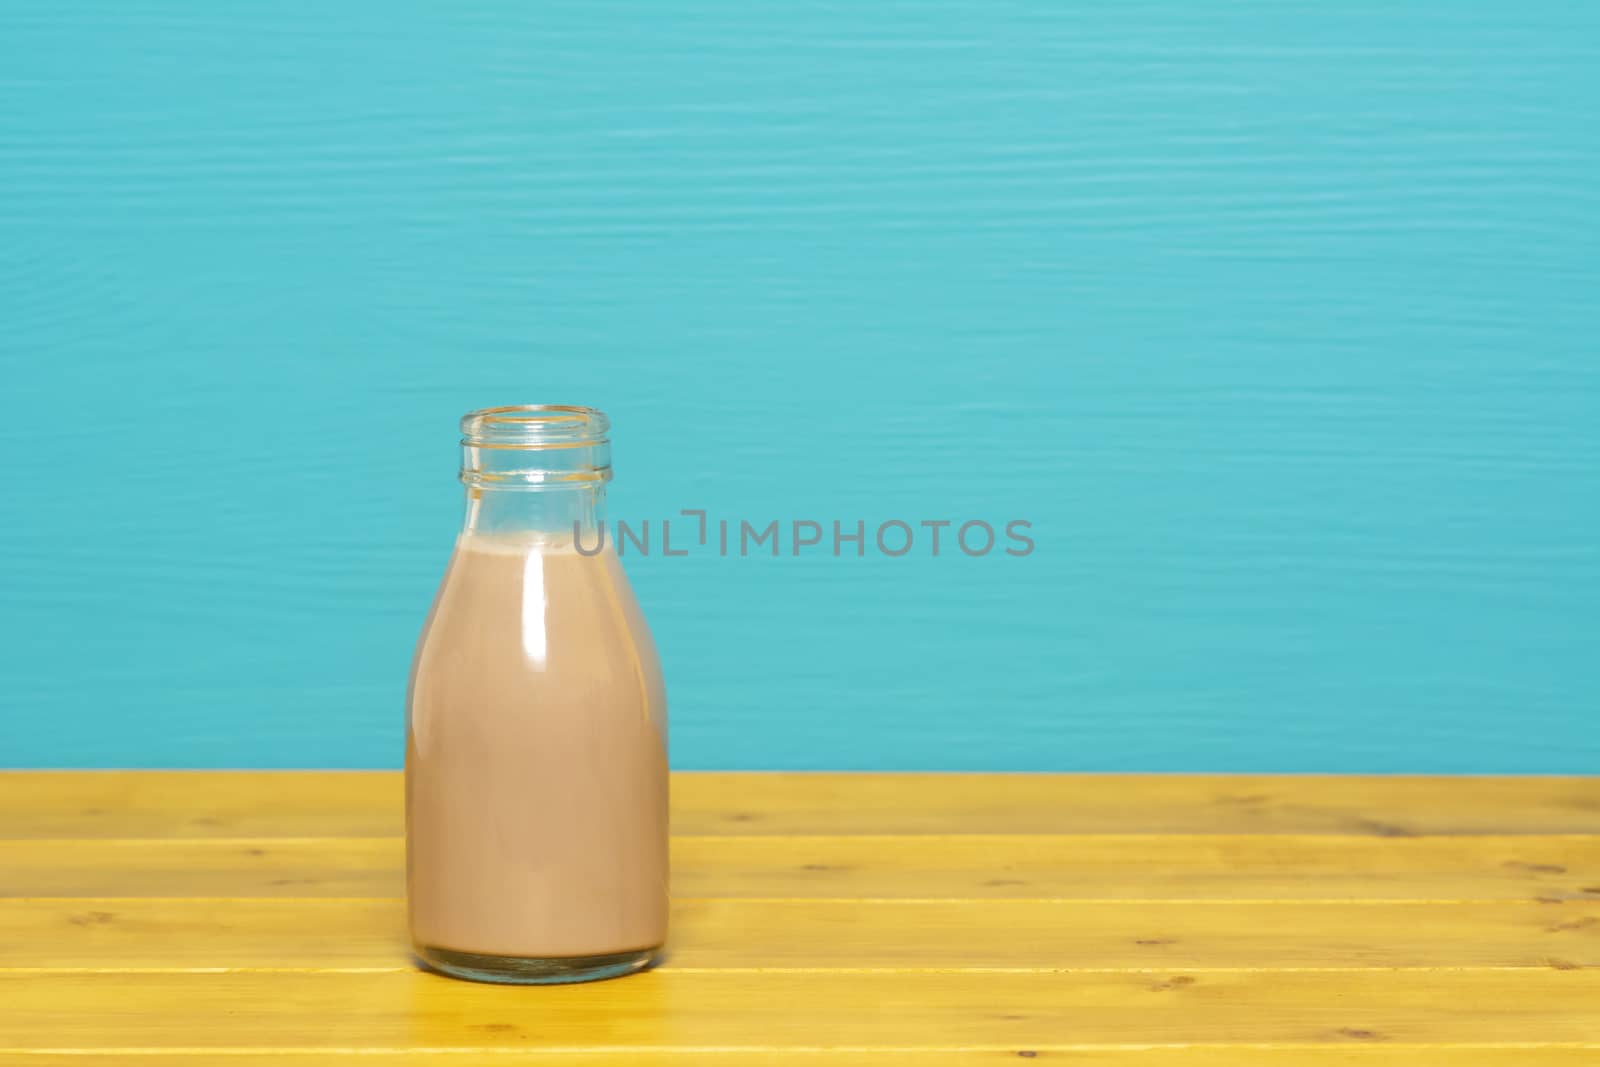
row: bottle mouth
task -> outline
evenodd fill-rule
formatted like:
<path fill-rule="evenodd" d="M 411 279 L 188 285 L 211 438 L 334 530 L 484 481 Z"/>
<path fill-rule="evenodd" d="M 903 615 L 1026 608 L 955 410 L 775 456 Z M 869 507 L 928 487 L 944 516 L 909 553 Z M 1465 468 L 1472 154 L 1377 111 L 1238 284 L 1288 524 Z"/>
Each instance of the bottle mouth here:
<path fill-rule="evenodd" d="M 608 430 L 610 423 L 605 413 L 591 407 L 564 405 L 512 405 L 473 410 L 460 419 L 463 455 L 461 481 L 473 487 L 538 488 L 558 484 L 606 481 L 611 477 Z"/>
<path fill-rule="evenodd" d="M 464 415 L 460 422 L 464 443 L 483 447 L 504 447 L 534 449 L 568 447 L 604 442 L 610 421 L 603 412 L 589 407 L 565 405 L 510 405 L 476 410 Z"/>

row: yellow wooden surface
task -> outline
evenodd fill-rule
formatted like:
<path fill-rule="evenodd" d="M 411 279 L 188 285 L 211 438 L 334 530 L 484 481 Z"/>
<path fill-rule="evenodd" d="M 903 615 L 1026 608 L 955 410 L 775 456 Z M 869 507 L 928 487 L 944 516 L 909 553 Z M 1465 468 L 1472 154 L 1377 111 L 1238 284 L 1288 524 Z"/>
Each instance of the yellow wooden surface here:
<path fill-rule="evenodd" d="M 680 836 L 1004 833 L 1017 834 L 1316 834 L 1384 836 L 1589 834 L 1600 825 L 1600 796 L 1593 779 L 1562 777 L 1479 778 L 1466 789 L 1459 780 L 1408 776 L 1362 777 L 1193 775 L 875 774 L 733 772 L 680 774 L 673 779 L 673 833 Z M 397 772 L 109 772 L 13 771 L 0 774 L 0 839 L 36 838 L 391 837 L 403 833 L 401 779 Z"/>
<path fill-rule="evenodd" d="M 1219 900 L 1600 900 L 1600 835 L 1386 838 L 1284 835 L 851 835 L 842 836 L 682 837 L 672 843 L 674 895 L 700 897 L 781 898 Z M 121 839 L 84 844 L 84 839 L 0 841 L 0 896 L 256 896 L 289 897 L 400 896 L 403 892 L 403 845 L 400 838 L 267 838 L 259 839 Z"/>
<path fill-rule="evenodd" d="M 12 1048 L 60 1048 L 66 1034 L 77 1048 L 202 1047 L 218 1043 L 247 1048 L 547 1047 L 553 1049 L 710 1048 L 1070 1048 L 1074 1046 L 1238 1042 L 1494 1042 L 1599 1043 L 1600 972 L 1590 970 L 1287 972 L 954 972 L 684 972 L 666 968 L 641 981 L 530 993 L 527 989 L 456 982 L 416 973 L 0 974 L 0 1031 Z"/>
<path fill-rule="evenodd" d="M 673 902 L 673 969 L 1037 969 L 1364 969 L 1382 965 L 1412 968 L 1531 968 L 1562 965 L 1600 967 L 1600 901 L 1539 902 L 1303 903 L 1082 902 L 1066 900 L 871 900 L 679 898 Z M 319 898 L 37 898 L 0 900 L 0 969 L 98 970 L 263 969 L 390 971 L 407 970 L 403 900 Z"/>
<path fill-rule="evenodd" d="M 1570 1067 L 1600 1064 L 1600 782 L 1583 779 L 1497 779 L 913 775 L 681 774 L 674 779 L 674 940 L 668 964 L 650 975 L 567 989 L 507 989 L 456 982 L 412 971 L 405 956 L 398 777 L 380 773 L 0 773 L 0 1063 L 406 1063 L 587 1064 L 995 1064 L 1027 1061 L 1160 1067 L 1395 1065 Z"/>
<path fill-rule="evenodd" d="M 93 1049 L 59 1053 L 0 1053 L 0 1063 L 37 1066 L 42 1063 L 123 1067 L 150 1067 L 154 1064 L 211 1064 L 246 1067 L 287 1064 L 291 1067 L 411 1067 L 418 1064 L 488 1063 L 498 1067 L 609 1067 L 614 1064 L 648 1067 L 798 1067 L 1025 1067 L 1030 1063 L 1068 1067 L 1413 1067 L 1431 1063 L 1443 1067 L 1596 1067 L 1593 1047 L 1531 1044 L 1484 1047 L 1422 1045 L 1369 1042 L 1343 1045 L 1201 1046 L 1137 1046 L 1049 1049 L 831 1049 L 821 1052 L 771 1049 L 708 1050 L 630 1049 L 625 1056 L 604 1050 L 530 1051 L 498 1046 L 490 1057 L 483 1049 L 410 1051 L 361 1049 L 359 1053 L 313 1049 L 268 1052 L 191 1050 L 166 1055 Z"/>

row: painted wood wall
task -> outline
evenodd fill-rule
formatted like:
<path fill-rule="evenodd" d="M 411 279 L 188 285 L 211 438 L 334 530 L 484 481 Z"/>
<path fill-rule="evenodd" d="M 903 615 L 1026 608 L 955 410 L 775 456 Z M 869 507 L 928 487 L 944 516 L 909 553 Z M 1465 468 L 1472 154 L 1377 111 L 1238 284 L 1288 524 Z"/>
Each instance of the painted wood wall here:
<path fill-rule="evenodd" d="M 1590 771 L 1600 766 L 1600 8 L 1589 0 L 1354 2 L 938 2 L 378 3 L 9 0 L 0 7 L 0 444 L 6 464 L 0 562 L 0 765 L 396 765 L 407 659 L 458 520 L 454 418 L 470 407 L 527 400 L 598 404 L 615 418 L 614 517 L 658 520 L 689 507 L 736 519 L 1031 521 L 1032 556 L 725 559 L 705 554 L 629 561 L 668 666 L 680 767 Z"/>

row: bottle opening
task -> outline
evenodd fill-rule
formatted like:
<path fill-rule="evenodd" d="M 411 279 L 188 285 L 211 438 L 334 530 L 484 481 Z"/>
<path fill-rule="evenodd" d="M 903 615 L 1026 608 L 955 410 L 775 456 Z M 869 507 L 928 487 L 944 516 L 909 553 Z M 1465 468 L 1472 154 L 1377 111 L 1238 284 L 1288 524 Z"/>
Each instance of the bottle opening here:
<path fill-rule="evenodd" d="M 460 479 L 471 487 L 538 488 L 570 483 L 603 482 L 611 477 L 607 415 L 594 408 L 564 405 L 511 405 L 476 410 L 461 417 L 463 459 Z"/>
<path fill-rule="evenodd" d="M 514 405 L 482 409 L 468 413 L 461 420 L 463 443 L 483 447 L 544 448 L 604 443 L 610 420 L 595 408 L 561 405 Z"/>

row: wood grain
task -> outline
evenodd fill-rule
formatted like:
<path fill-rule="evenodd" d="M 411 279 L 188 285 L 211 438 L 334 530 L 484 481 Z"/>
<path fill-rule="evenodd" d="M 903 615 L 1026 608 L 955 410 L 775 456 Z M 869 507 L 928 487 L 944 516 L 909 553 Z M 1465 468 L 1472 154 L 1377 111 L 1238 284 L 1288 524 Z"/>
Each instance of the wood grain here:
<path fill-rule="evenodd" d="M 949 1067 L 1041 1060 L 1108 1067 L 1585 1067 L 1600 1054 L 1600 834 L 1589 833 L 1591 782 L 1549 779 L 1332 781 L 1204 776 L 1073 779 L 978 775 L 680 775 L 671 955 L 660 970 L 623 981 L 542 991 L 479 986 L 418 973 L 407 957 L 394 774 L 0 774 L 0 1064 L 25 1063 L 414 1063 L 487 1057 L 505 1064 L 855 1064 Z"/>
<path fill-rule="evenodd" d="M 819 1062 L 838 1067 L 1016 1067 L 1036 1059 L 1072 1067 L 1433 1067 L 1592 1067 L 1597 1053 L 1593 1045 L 1565 1047 L 1543 1043 L 1500 1043 L 1491 1047 L 1430 1043 L 1402 1045 L 1352 1044 L 1320 1046 L 1278 1044 L 1268 1048 L 1237 1045 L 1160 1047 L 1140 1046 L 1040 1050 L 1015 1048 L 959 1050 L 920 1048 L 914 1051 L 834 1049 L 822 1056 L 815 1050 L 695 1048 L 689 1051 L 629 1049 L 626 1062 L 651 1067 L 692 1067 L 705 1062 L 743 1067 L 815 1067 Z M 217 1065 L 241 1067 L 286 1063 L 299 1067 L 351 1067 L 353 1062 L 381 1065 L 457 1062 L 492 1053 L 492 1063 L 509 1067 L 599 1067 L 618 1061 L 615 1052 L 524 1052 L 507 1046 L 490 1049 L 446 1049 L 427 1052 L 363 1049 L 332 1051 L 303 1048 L 256 1052 L 232 1050 L 223 1053 L 202 1049 L 108 1053 L 98 1049 L 0 1053 L 0 1063 L 28 1067 L 46 1063 L 133 1067 Z"/>
<path fill-rule="evenodd" d="M 984 1048 L 969 1050 L 922 1048 L 911 1051 L 880 1049 L 834 1049 L 823 1055 L 814 1050 L 696 1048 L 689 1051 L 629 1049 L 625 1062 L 650 1067 L 692 1067 L 705 1062 L 743 1067 L 815 1067 L 820 1062 L 835 1067 L 1022 1067 L 1030 1060 L 1080 1067 L 1446 1067 L 1593 1067 L 1597 1054 L 1593 1045 L 1563 1047 L 1546 1043 L 1499 1043 L 1491 1047 L 1431 1043 L 1400 1045 L 1376 1042 L 1359 1045 L 1353 1042 L 1341 1045 L 1229 1045 L 1161 1047 L 1139 1046 L 1060 1049 Z M 547 1052 L 498 1047 L 491 1049 L 445 1049 L 427 1052 L 363 1049 L 332 1051 L 303 1048 L 258 1052 L 231 1050 L 223 1053 L 202 1049 L 108 1053 L 100 1049 L 0 1053 L 0 1064 L 36 1067 L 41 1063 L 102 1065 L 106 1067 L 230 1066 L 245 1067 L 284 1063 L 300 1067 L 351 1067 L 353 1062 L 380 1065 L 468 1062 L 492 1054 L 491 1063 L 508 1067 L 601 1067 L 618 1061 L 614 1052 Z"/>
<path fill-rule="evenodd" d="M 1600 837 L 1348 838 L 1317 836 L 1119 836 L 929 835 L 913 837 L 686 837 L 673 840 L 673 892 L 679 896 L 831 899 L 884 898 L 982 899 L 1013 898 L 1164 900 L 1195 899 L 1486 900 L 1594 899 L 1600 895 Z M 399 897 L 403 894 L 403 844 L 394 838 L 229 840 L 0 841 L 0 897 L 101 896 Z"/>
<path fill-rule="evenodd" d="M 673 831 L 680 836 L 963 833 L 1184 834 L 1483 835 L 1600 833 L 1600 779 L 1549 777 L 1364 777 L 1310 776 L 741 773 L 679 772 L 673 777 Z M 45 772 L 0 774 L 0 839 L 91 837 L 397 837 L 403 832 L 400 775 L 395 772 Z"/>
<path fill-rule="evenodd" d="M 684 973 L 666 969 L 627 981 L 551 989 L 531 997 L 526 989 L 474 985 L 417 973 L 349 974 L 0 974 L 0 1051 L 41 1048 L 551 1048 L 624 1054 L 632 1049 L 936 1048 L 1045 1049 L 1122 1045 L 1265 1043 L 1353 1045 L 1372 1043 L 1596 1043 L 1600 1025 L 1600 971 L 1273 973 L 986 974 L 796 974 Z"/>
<path fill-rule="evenodd" d="M 1108 969 L 1262 969 L 1547 968 L 1600 967 L 1600 901 L 1465 904 L 1167 903 L 990 900 L 981 903 L 940 901 L 708 900 L 685 898 L 673 902 L 671 969 L 817 969 L 911 971 L 933 969 L 1078 971 Z M 0 901 L 0 970 L 363 969 L 405 971 L 411 967 L 401 900 L 52 898 Z"/>

